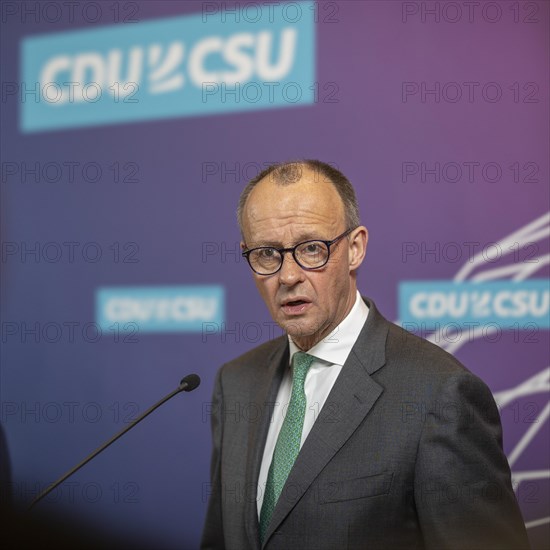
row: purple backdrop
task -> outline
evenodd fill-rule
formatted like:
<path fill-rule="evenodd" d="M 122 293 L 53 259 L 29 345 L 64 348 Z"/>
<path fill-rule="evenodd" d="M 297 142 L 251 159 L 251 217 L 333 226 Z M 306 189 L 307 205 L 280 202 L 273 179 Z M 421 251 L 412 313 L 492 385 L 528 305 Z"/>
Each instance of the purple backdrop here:
<path fill-rule="evenodd" d="M 237 253 L 239 238 L 234 212 L 242 185 L 267 162 L 298 158 L 318 158 L 338 166 L 356 186 L 363 221 L 371 233 L 367 258 L 358 278 L 361 292 L 373 298 L 387 318 L 399 320 L 399 286 L 403 281 L 468 280 L 488 271 L 487 280 L 548 280 L 549 140 L 549 4 L 545 2 L 409 2 L 368 0 L 317 3 L 314 59 L 317 93 L 312 103 L 252 110 L 23 133 L 20 116 L 31 96 L 21 96 L 22 78 L 21 41 L 31 36 L 116 25 L 124 28 L 150 20 L 209 13 L 201 31 L 206 37 L 210 21 L 221 21 L 224 6 L 215 2 L 83 2 L 70 13 L 64 2 L 3 2 L 1 63 L 2 77 L 2 295 L 1 418 L 11 456 L 14 494 L 22 504 L 164 394 L 173 389 L 185 373 L 198 372 L 203 382 L 195 392 L 174 399 L 38 506 L 126 536 L 155 541 L 155 547 L 192 548 L 198 544 L 208 493 L 210 434 L 208 407 L 214 375 L 220 364 L 278 333 L 256 293 L 248 268 Z M 445 333 L 439 342 L 488 383 L 501 406 L 505 449 L 511 463 L 518 497 L 534 548 L 549 547 L 548 322 L 529 324 L 519 319 L 517 328 L 458 337 Z M 225 291 L 225 323 L 217 332 L 139 332 L 131 337 L 106 330 L 97 338 L 96 291 L 104 287 L 157 287 L 198 285 L 221 285 Z M 469 264 L 474 271 L 462 276 L 461 269 Z"/>

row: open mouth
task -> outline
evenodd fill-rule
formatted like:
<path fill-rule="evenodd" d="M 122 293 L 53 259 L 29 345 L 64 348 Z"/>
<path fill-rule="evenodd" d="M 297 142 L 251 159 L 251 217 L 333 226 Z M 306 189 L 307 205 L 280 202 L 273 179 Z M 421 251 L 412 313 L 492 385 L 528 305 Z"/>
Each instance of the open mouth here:
<path fill-rule="evenodd" d="M 285 313 L 289 315 L 295 315 L 303 313 L 311 304 L 311 302 L 301 299 L 291 300 L 283 303 L 282 308 Z"/>
<path fill-rule="evenodd" d="M 285 305 L 290 306 L 296 306 L 307 303 L 303 300 L 294 300 L 296 301 L 291 301 L 286 303 Z"/>

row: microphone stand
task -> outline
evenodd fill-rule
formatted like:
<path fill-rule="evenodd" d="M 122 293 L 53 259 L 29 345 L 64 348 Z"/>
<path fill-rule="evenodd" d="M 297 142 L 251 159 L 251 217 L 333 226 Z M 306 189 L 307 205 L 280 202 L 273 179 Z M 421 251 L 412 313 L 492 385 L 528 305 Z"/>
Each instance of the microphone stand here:
<path fill-rule="evenodd" d="M 46 489 L 36 496 L 27 508 L 28 511 L 63 482 L 75 473 L 94 458 L 159 407 L 177 394 L 183 391 L 189 392 L 195 389 L 200 383 L 200 377 L 194 373 L 183 378 L 177 388 L 146 410 L 128 425 L 90 454 Z"/>

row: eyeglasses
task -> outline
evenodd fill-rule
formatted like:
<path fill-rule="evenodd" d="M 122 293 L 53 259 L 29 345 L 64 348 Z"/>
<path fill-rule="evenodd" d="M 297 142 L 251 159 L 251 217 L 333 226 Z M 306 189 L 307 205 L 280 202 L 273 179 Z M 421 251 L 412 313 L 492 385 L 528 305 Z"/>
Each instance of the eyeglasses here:
<path fill-rule="evenodd" d="M 282 266 L 285 253 L 291 252 L 296 263 L 304 270 L 313 270 L 318 269 L 327 264 L 330 256 L 330 247 L 349 234 L 354 229 L 350 228 L 334 239 L 329 241 L 321 240 L 310 240 L 302 242 L 290 248 L 278 248 L 266 246 L 254 248 L 243 252 L 242 256 L 246 258 L 252 270 L 260 275 L 270 275 L 274 274 L 280 270 Z"/>

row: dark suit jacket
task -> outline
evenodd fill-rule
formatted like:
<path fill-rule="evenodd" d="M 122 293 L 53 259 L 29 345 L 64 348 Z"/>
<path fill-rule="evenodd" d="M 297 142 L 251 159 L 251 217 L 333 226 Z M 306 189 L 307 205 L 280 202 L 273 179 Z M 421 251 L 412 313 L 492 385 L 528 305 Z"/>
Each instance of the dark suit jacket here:
<path fill-rule="evenodd" d="M 371 300 L 365 300 L 370 308 L 368 319 L 299 454 L 274 511 L 263 547 L 270 550 L 412 549 L 518 549 L 529 548 L 522 518 L 511 486 L 509 465 L 502 450 L 500 417 L 488 387 L 444 350 L 399 328 L 382 317 Z M 289 357 L 287 337 L 282 337 L 266 343 L 221 367 L 214 388 L 212 426 L 213 430 L 212 485 L 201 547 L 207 549 L 260 549 L 256 499 L 258 477 L 274 401 Z"/>

